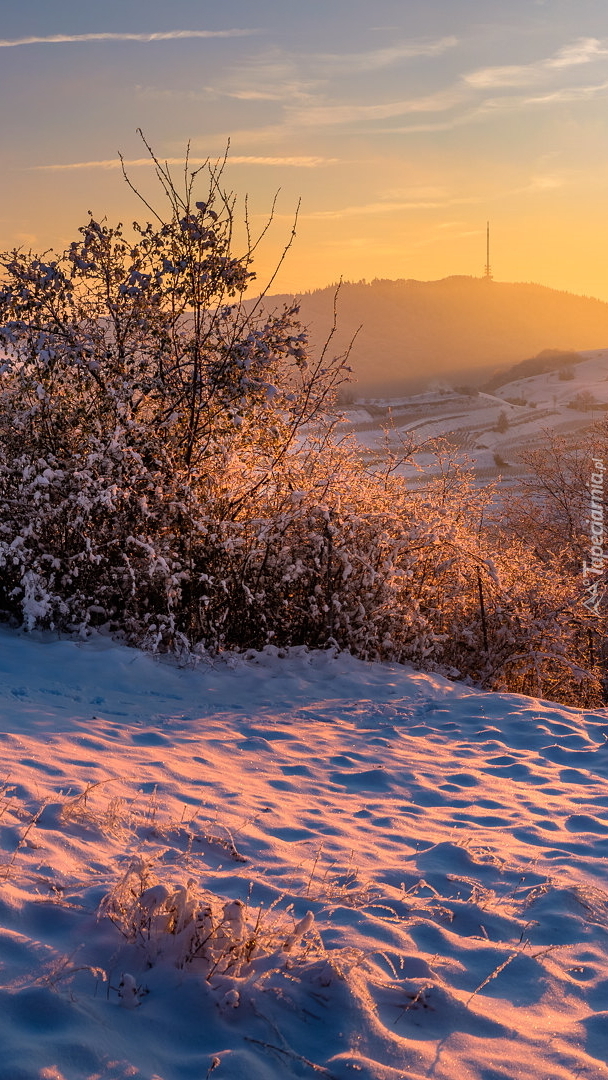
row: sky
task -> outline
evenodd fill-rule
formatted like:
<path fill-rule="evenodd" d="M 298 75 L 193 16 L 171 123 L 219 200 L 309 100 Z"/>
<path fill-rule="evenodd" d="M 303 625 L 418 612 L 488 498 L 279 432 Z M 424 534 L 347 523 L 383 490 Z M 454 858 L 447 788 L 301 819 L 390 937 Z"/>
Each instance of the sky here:
<path fill-rule="evenodd" d="M 108 0 L 102 5 L 73 0 L 25 0 L 15 5 L 3 0 L 0 39 L 0 147 L 0 248 L 62 249 L 74 239 L 89 210 L 112 223 L 147 216 L 117 169 L 119 151 L 126 159 L 131 180 L 153 201 L 160 201 L 137 129 L 141 127 L 160 158 L 174 161 L 177 177 L 188 142 L 193 160 L 220 157 L 231 142 L 225 184 L 236 193 L 239 219 L 246 194 L 254 230 L 262 229 L 278 191 L 274 221 L 257 253 L 258 284 L 270 279 L 299 209 L 296 239 L 274 282 L 273 291 L 300 292 L 344 279 L 405 278 L 432 280 L 454 274 L 482 275 L 486 257 L 486 220 L 490 221 L 492 270 L 496 280 L 535 282 L 608 300 L 608 231 L 605 194 L 608 184 L 608 6 L 604 0 L 371 0 L 222 0 L 221 4 L 200 0 Z"/>

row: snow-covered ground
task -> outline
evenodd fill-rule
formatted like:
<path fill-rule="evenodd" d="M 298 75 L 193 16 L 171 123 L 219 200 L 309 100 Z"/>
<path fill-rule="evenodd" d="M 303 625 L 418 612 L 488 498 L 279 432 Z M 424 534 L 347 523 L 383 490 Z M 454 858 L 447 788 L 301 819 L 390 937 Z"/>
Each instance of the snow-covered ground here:
<path fill-rule="evenodd" d="M 608 1077 L 608 712 L 586 713 L 518 696 L 484 693 L 397 666 L 364 664 L 344 655 L 293 650 L 285 657 L 269 651 L 183 669 L 109 642 L 43 641 L 0 629 L 0 684 L 2 756 L 0 902 L 0 1080 L 270 1080 L 315 1076 L 348 1080 L 600 1080 Z"/>

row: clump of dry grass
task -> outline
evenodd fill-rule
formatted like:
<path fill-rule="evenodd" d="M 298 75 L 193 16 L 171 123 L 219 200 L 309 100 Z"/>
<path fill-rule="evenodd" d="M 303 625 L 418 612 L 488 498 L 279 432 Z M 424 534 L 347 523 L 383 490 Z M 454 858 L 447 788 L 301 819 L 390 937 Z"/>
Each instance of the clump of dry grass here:
<path fill-rule="evenodd" d="M 252 909 L 241 899 L 223 899 L 202 886 L 192 877 L 178 885 L 160 881 L 153 871 L 151 862 L 137 857 L 131 862 L 123 876 L 103 899 L 99 909 L 99 917 L 109 919 L 118 929 L 126 941 L 143 949 L 147 962 L 153 964 L 162 958 L 180 967 L 191 967 L 210 980 L 216 975 L 242 976 L 252 973 L 261 974 L 268 966 L 253 963 L 270 958 L 276 966 L 295 956 L 299 958 L 322 945 L 311 910 L 299 922 L 289 917 L 289 910 L 279 911 L 277 900 L 267 908 Z"/>

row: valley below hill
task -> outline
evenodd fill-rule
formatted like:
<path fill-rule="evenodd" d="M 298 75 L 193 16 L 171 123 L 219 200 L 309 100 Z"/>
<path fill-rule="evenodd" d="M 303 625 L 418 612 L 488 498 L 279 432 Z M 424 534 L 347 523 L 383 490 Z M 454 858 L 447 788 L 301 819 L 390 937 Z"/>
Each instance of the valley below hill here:
<path fill-rule="evenodd" d="M 499 480 L 507 487 L 517 484 L 527 474 L 521 453 L 544 446 L 550 436 L 558 436 L 567 440 L 578 439 L 595 423 L 605 419 L 608 411 L 608 349 L 594 349 L 578 354 L 562 354 L 568 361 L 564 364 L 557 353 L 552 369 L 518 378 L 522 371 L 534 370 L 533 362 L 517 365 L 500 380 L 491 380 L 491 389 L 451 388 L 447 383 L 422 393 L 390 398 L 360 398 L 345 408 L 343 431 L 354 438 L 371 465 L 385 459 L 389 452 L 399 455 L 413 442 L 420 448 L 413 463 L 401 467 L 414 484 L 426 483 L 436 467 L 436 459 L 430 448 L 434 440 L 443 439 L 455 458 L 471 469 L 478 484 Z M 542 356 L 536 360 L 539 367 L 544 367 Z"/>

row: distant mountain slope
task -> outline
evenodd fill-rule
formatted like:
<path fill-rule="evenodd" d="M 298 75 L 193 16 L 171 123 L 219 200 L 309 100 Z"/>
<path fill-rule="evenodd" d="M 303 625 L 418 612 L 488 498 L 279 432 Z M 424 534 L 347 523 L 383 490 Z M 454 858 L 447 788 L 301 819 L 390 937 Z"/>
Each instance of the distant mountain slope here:
<path fill-rule="evenodd" d="M 493 282 L 478 278 L 457 276 L 429 282 L 410 280 L 376 280 L 370 283 L 344 283 L 338 294 L 338 329 L 331 351 L 342 350 L 360 325 L 360 331 L 353 346 L 351 361 L 361 395 L 411 392 L 424 387 L 434 378 L 483 381 L 499 368 L 509 366 L 544 349 L 577 350 L 608 346 L 608 303 L 534 284 Z M 335 285 L 301 296 L 301 318 L 310 328 L 313 341 L 321 344 L 331 329 Z M 271 309 L 293 300 L 293 296 L 271 296 L 265 302 Z"/>
<path fill-rule="evenodd" d="M 518 380 L 558 371 L 565 382 L 574 376 L 572 370 L 574 364 L 583 362 L 583 357 L 580 353 L 555 349 L 546 349 L 534 357 L 525 359 L 506 370 L 495 374 L 483 386 L 483 390 L 492 391 Z"/>

